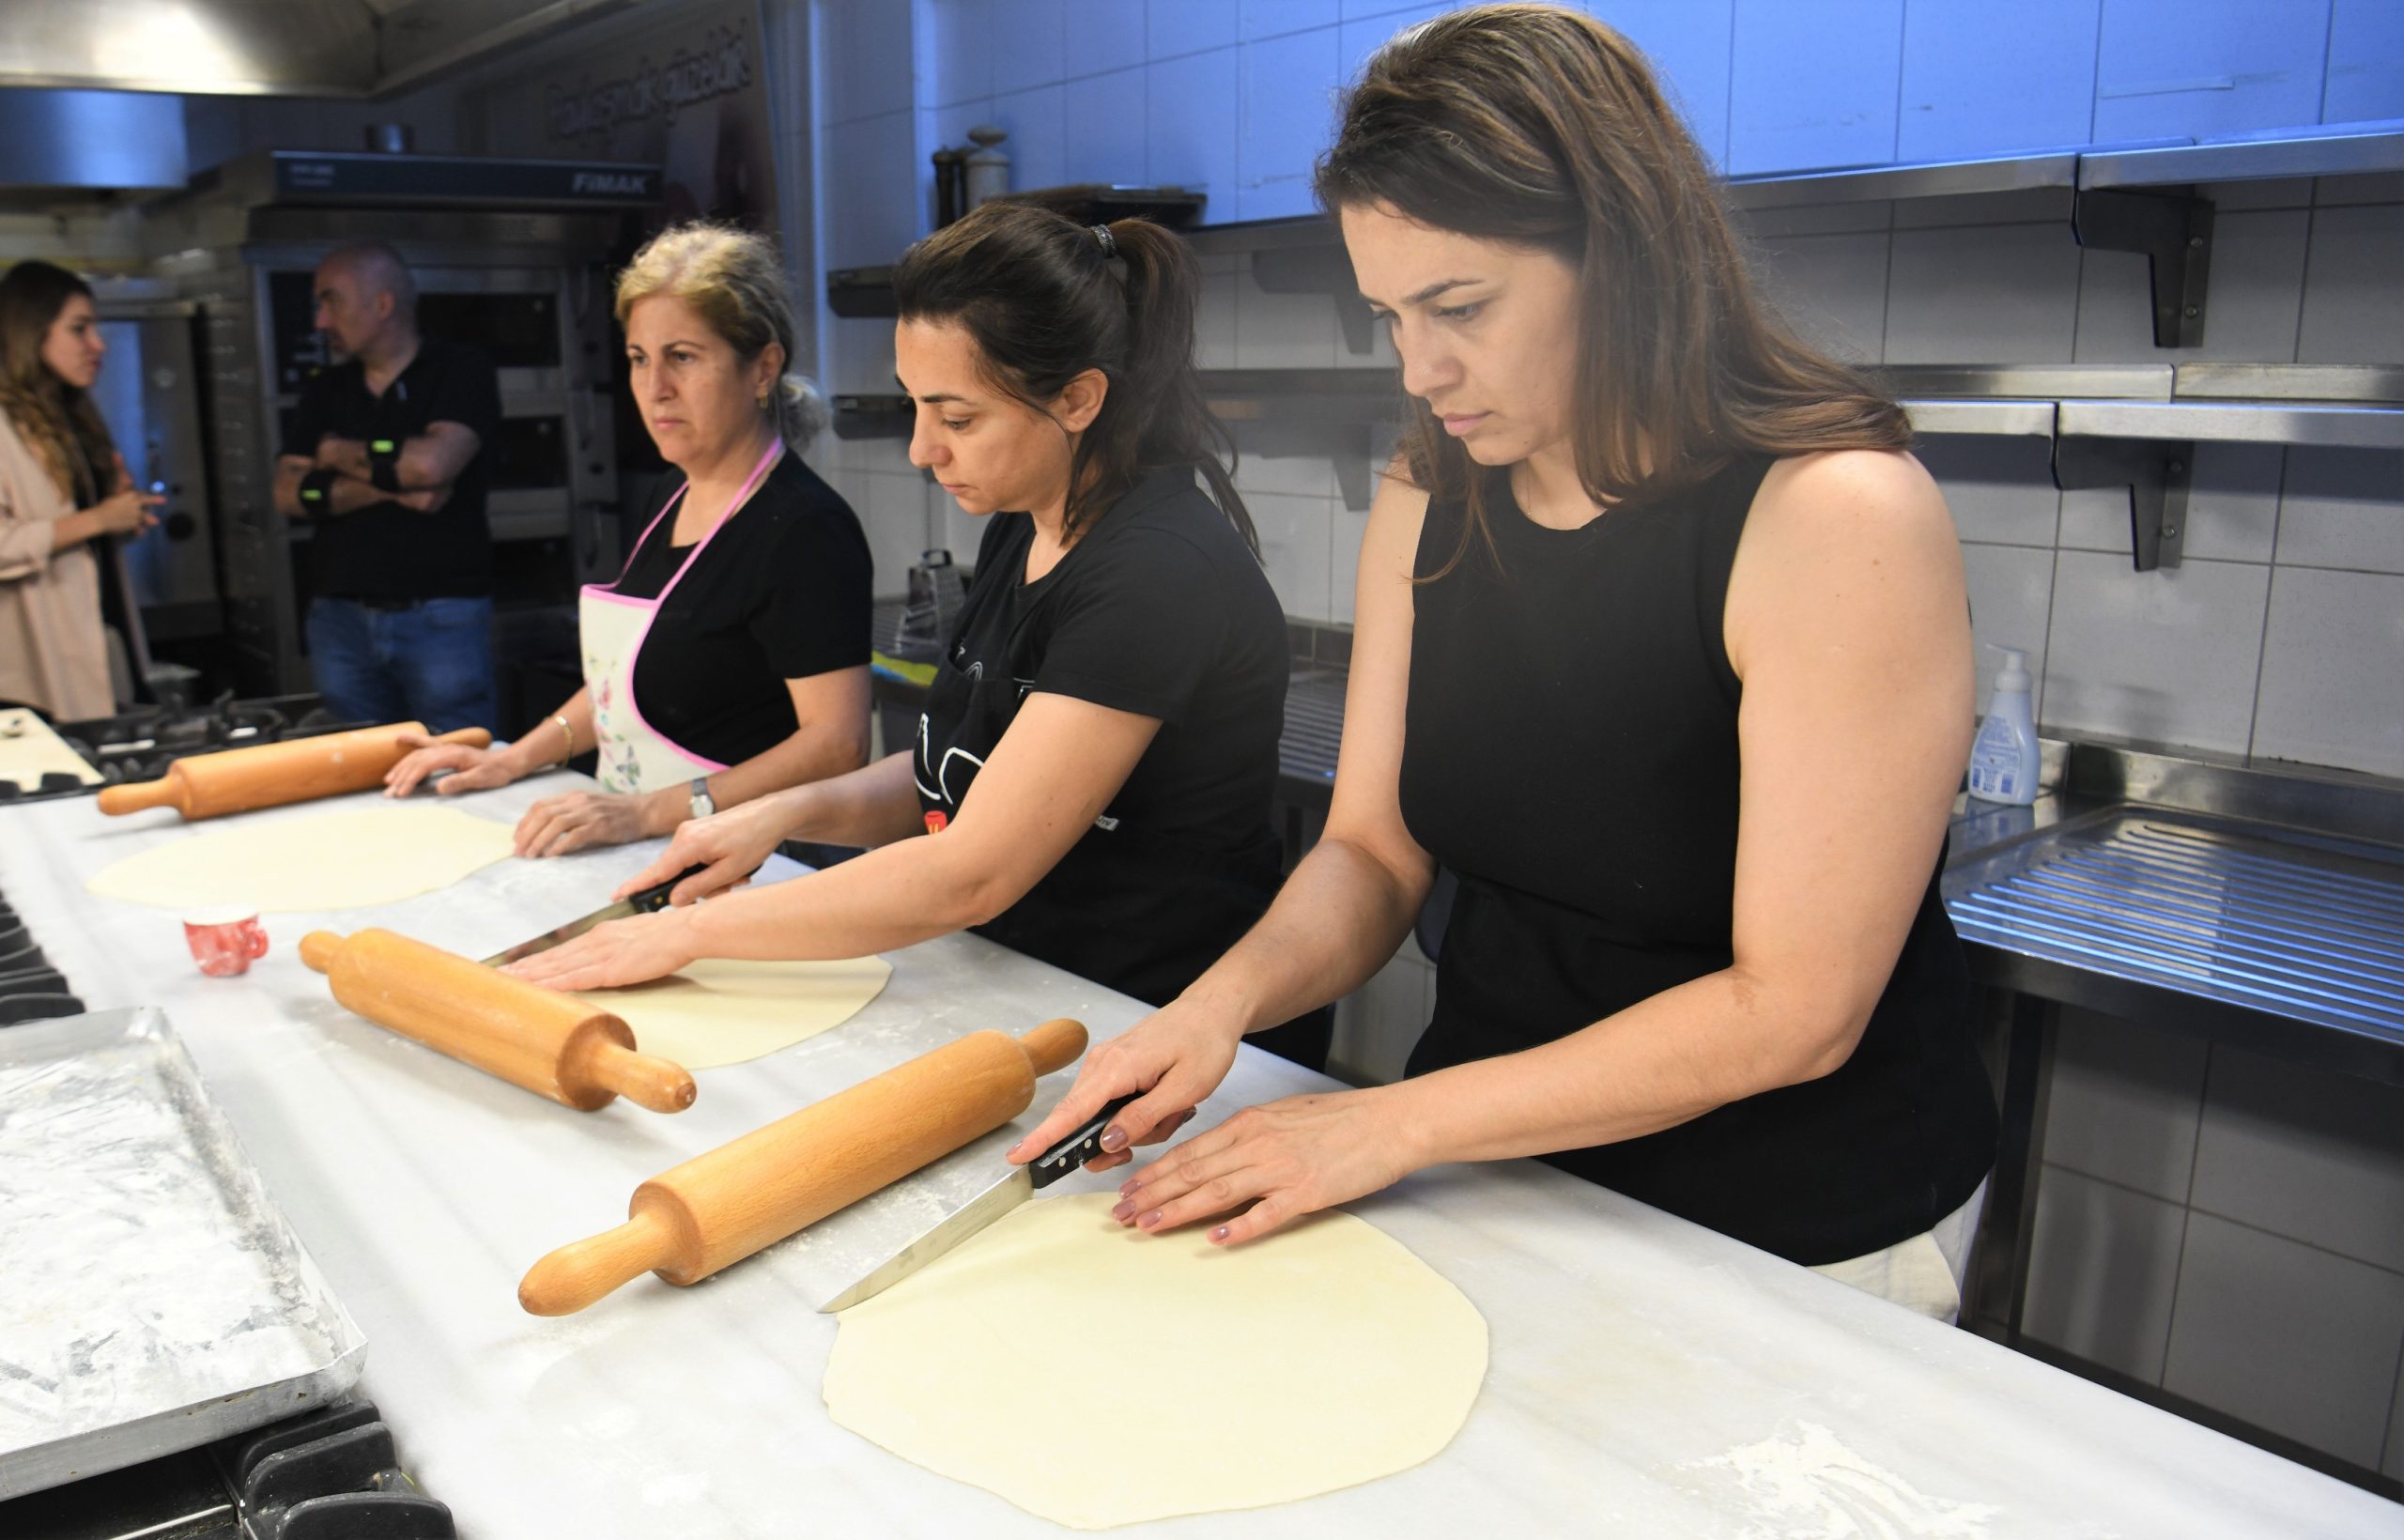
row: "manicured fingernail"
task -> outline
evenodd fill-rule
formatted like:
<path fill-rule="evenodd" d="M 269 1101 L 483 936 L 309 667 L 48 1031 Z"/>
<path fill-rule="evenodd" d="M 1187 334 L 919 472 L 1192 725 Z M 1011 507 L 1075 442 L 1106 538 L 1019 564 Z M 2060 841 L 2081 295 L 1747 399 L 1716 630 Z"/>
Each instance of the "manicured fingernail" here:
<path fill-rule="evenodd" d="M 1025 1139 L 1013 1144 L 1006 1152 L 1006 1159 L 1014 1158 L 1022 1152 L 1025 1145 Z"/>
<path fill-rule="evenodd" d="M 1116 1220 L 1123 1223 L 1133 1215 L 1135 1206 L 1132 1199 L 1117 1203 L 1112 1211 L 1112 1217 Z"/>
<path fill-rule="evenodd" d="M 1210 1235 L 1210 1240 L 1214 1242 L 1223 1242 L 1227 1240 L 1230 1234 L 1230 1227 L 1226 1225 L 1222 1225 L 1213 1229 Z"/>
<path fill-rule="evenodd" d="M 1127 1147 L 1129 1141 L 1124 1130 L 1114 1124 L 1107 1128 L 1101 1137 L 1100 1146 L 1104 1152 L 1116 1153 Z"/>
<path fill-rule="evenodd" d="M 1137 1179 L 1131 1178 L 1120 1187 L 1119 1193 L 1122 1197 L 1132 1197 L 1140 1190 L 1142 1183 Z"/>

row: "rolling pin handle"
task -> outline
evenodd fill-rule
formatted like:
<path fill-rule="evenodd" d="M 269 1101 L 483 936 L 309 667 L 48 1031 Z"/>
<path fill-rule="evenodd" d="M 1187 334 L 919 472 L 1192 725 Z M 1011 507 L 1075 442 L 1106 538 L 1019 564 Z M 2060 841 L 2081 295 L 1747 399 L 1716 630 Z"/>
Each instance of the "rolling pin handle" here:
<path fill-rule="evenodd" d="M 518 1299 L 522 1308 L 533 1315 L 554 1317 L 580 1311 L 645 1271 L 667 1267 L 675 1262 L 674 1229 L 661 1209 L 645 1209 L 616 1228 L 557 1249 L 535 1263 L 520 1282 Z"/>
<path fill-rule="evenodd" d="M 321 974 L 330 973 L 345 939 L 337 933 L 328 931 L 316 931 L 305 934 L 299 946 L 299 955 L 305 965 Z"/>
<path fill-rule="evenodd" d="M 1027 1055 L 1037 1076 L 1047 1075 L 1074 1062 L 1086 1047 L 1087 1033 L 1083 1024 L 1073 1020 L 1062 1018 L 1046 1022 L 1017 1040 Z"/>
<path fill-rule="evenodd" d="M 118 816 L 160 807 L 176 806 L 178 801 L 177 782 L 170 777 L 144 782 L 127 783 L 104 788 L 98 793 L 97 806 L 104 815 Z"/>
<path fill-rule="evenodd" d="M 687 1109 L 696 1100 L 697 1088 L 691 1073 L 684 1067 L 667 1059 L 628 1049 L 607 1040 L 599 1040 L 584 1057 L 584 1066 L 593 1084 L 622 1095 L 639 1105 L 658 1113 L 675 1113 Z"/>
<path fill-rule="evenodd" d="M 457 730 L 430 737 L 430 742 L 436 744 L 455 744 L 472 747 L 481 748 L 488 747 L 492 740 L 490 731 L 480 727 L 471 727 Z"/>

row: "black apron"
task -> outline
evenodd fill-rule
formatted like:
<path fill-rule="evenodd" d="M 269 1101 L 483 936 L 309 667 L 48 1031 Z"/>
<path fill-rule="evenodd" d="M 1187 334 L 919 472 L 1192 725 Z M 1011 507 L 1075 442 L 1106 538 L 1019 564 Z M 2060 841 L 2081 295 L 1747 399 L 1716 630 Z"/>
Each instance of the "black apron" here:
<path fill-rule="evenodd" d="M 977 930 L 983 936 L 1153 1005 L 1165 1004 L 1216 961 L 1262 914 L 1279 881 L 1279 849 L 1272 836 L 1232 856 L 1123 818 L 1108 807 L 1053 869 L 1002 916 Z M 918 728 L 914 770 L 919 800 L 931 828 L 939 830 L 956 812 L 985 761 L 1013 721 L 1035 679 L 1029 621 L 1047 581 L 1020 585 L 1017 572 L 979 571 L 929 689 Z"/>

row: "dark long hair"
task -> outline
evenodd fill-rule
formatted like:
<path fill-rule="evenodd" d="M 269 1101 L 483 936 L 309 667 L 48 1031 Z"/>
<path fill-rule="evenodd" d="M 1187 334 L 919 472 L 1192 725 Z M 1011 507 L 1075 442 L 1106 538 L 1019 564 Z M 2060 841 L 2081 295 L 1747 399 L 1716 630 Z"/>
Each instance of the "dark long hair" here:
<path fill-rule="evenodd" d="M 1843 448 L 1904 449 L 1911 438 L 1902 408 L 1860 374 L 1802 344 L 1758 299 L 1711 169 L 1667 101 L 1643 56 L 1612 28 L 1549 4 L 1495 4 L 1452 12 L 1401 32 L 1373 55 L 1342 100 L 1338 139 L 1316 168 L 1315 192 L 1328 209 L 1385 207 L 1426 226 L 1554 253 L 1577 271 L 1580 332 L 1574 454 L 1586 495 L 1602 503 L 1648 500 L 1703 480 L 1737 453 L 1792 454 Z M 1438 424 L 1425 402 L 1414 402 L 1401 446 L 1408 474 L 1437 500 L 1463 500 L 1469 514 L 1451 570 L 1475 533 L 1492 552 L 1486 474 Z"/>
<path fill-rule="evenodd" d="M 91 287 L 74 274 L 46 261 L 29 259 L 15 263 L 0 280 L 0 408 L 42 460 L 63 494 L 82 506 L 96 502 L 108 491 L 105 482 L 116 453 L 113 438 L 88 393 L 63 380 L 41 361 L 41 347 L 50 327 L 73 296 L 94 297 Z"/>
<path fill-rule="evenodd" d="M 1179 237 L 1150 222 L 1127 218 L 1106 225 L 1111 251 L 1095 230 L 1031 204 L 994 200 L 911 247 L 894 272 L 899 318 L 961 324 L 979 346 L 989 384 L 1040 412 L 1086 369 L 1099 369 L 1109 382 L 1102 409 L 1079 439 L 1072 458 L 1063 532 L 1071 541 L 1150 471 L 1192 467 L 1256 554 L 1257 535 L 1221 455 L 1234 456 L 1231 437 L 1209 409 L 1192 359 L 1200 275 L 1191 253 Z"/>

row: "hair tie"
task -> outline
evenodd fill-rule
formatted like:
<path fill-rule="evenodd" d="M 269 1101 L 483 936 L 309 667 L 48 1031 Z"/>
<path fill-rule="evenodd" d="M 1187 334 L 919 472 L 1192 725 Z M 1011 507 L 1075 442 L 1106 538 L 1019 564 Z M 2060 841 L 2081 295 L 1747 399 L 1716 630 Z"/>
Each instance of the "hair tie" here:
<path fill-rule="evenodd" d="M 1118 256 L 1117 245 L 1114 236 L 1107 224 L 1098 224 L 1088 227 L 1096 239 L 1106 260 Z"/>

